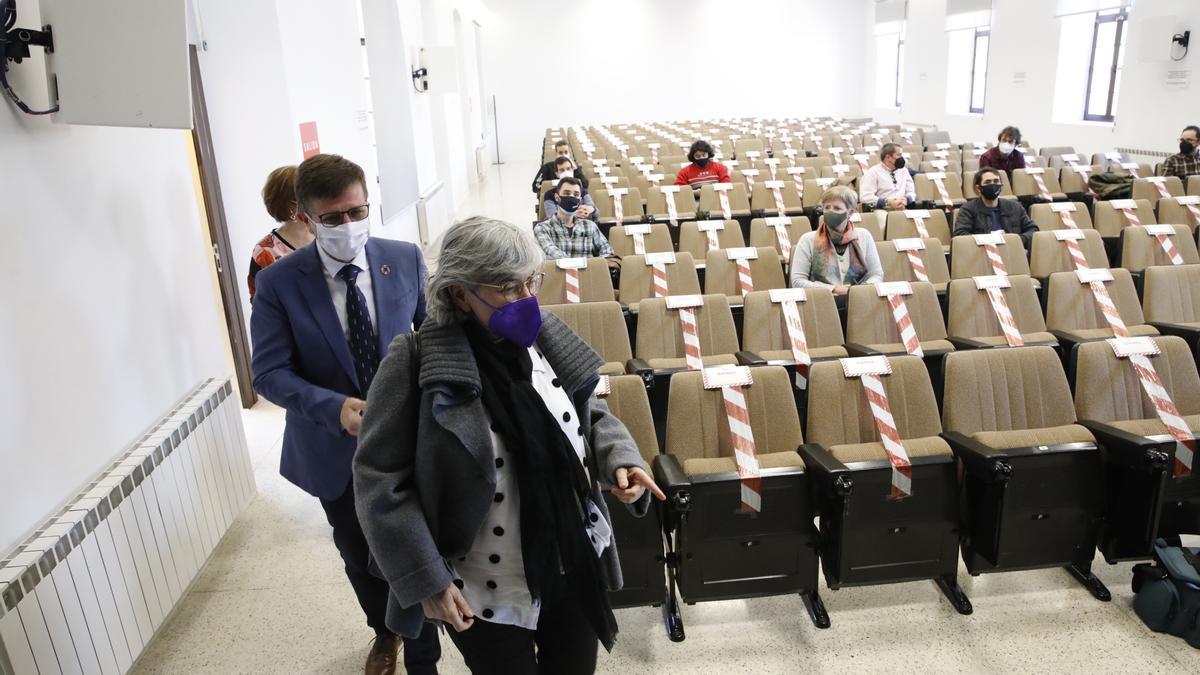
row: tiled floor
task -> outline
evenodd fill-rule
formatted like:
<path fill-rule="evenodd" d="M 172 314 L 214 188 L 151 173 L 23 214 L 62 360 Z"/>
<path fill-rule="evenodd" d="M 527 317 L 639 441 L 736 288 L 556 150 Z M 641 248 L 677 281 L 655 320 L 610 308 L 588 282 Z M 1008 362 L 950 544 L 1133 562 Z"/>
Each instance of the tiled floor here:
<path fill-rule="evenodd" d="M 687 640 L 679 645 L 667 641 L 656 609 L 618 610 L 621 638 L 613 654 L 601 657 L 601 673 L 749 673 L 846 672 L 982 672 L 1195 673 L 1200 671 L 1200 654 L 1178 639 L 1150 633 L 1131 612 L 1130 564 L 1110 566 L 1098 560 L 1097 571 L 1115 595 L 1111 603 L 1098 603 L 1062 570 L 1040 570 L 973 578 L 960 571 L 960 578 L 976 609 L 970 617 L 957 616 L 930 582 L 823 592 L 834 626 L 823 632 L 812 627 L 797 596 L 684 606 Z M 173 618 L 141 659 L 138 673 L 359 673 L 371 638 L 345 579 L 319 503 L 277 476 L 283 418 L 280 410 L 264 402 L 245 414 L 245 423 L 260 493 L 234 525 Z M 528 183 L 537 167 L 532 163 L 511 163 L 497 172 L 462 215 L 481 211 L 519 223 L 530 221 Z M 442 673 L 466 673 L 462 660 L 446 638 Z M 484 204 L 500 206 L 498 213 L 481 208 Z"/>

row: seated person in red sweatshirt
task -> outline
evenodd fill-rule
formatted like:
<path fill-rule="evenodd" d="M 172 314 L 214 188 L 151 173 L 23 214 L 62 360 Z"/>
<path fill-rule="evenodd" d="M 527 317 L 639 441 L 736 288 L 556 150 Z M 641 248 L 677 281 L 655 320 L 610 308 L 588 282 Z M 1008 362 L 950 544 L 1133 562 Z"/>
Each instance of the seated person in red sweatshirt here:
<path fill-rule="evenodd" d="M 712 147 L 707 141 L 699 140 L 692 144 L 687 156 L 691 164 L 681 169 L 678 173 L 674 185 L 686 185 L 698 190 L 701 185 L 709 183 L 730 183 L 730 175 L 728 169 L 722 164 L 712 159 L 713 151 Z"/>

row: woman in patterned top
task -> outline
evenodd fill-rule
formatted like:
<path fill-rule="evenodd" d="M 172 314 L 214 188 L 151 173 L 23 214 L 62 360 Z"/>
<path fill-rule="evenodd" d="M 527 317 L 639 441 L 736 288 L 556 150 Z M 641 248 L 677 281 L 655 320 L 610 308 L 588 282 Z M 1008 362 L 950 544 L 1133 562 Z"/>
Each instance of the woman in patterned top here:
<path fill-rule="evenodd" d="M 262 198 L 267 211 L 279 225 L 255 245 L 252 253 L 248 279 L 248 284 L 251 302 L 255 293 L 255 278 L 258 272 L 285 255 L 312 242 L 315 236 L 308 224 L 296 219 L 296 186 L 297 166 L 290 165 L 278 168 L 270 173 L 262 191 Z"/>
<path fill-rule="evenodd" d="M 851 217 L 857 205 L 857 194 L 851 189 L 844 186 L 834 186 L 821 196 L 822 213 L 820 224 L 815 231 L 804 234 L 797 243 L 790 266 L 792 287 L 819 287 L 830 288 L 836 296 L 846 295 L 851 285 L 880 283 L 883 279 L 882 269 L 875 243 L 869 231 L 855 227 Z"/>

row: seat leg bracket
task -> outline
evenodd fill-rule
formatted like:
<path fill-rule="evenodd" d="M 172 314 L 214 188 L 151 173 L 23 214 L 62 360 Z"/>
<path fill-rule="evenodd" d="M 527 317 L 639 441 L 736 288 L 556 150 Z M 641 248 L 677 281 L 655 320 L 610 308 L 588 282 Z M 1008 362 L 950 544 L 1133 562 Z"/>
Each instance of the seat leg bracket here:
<path fill-rule="evenodd" d="M 1111 600 L 1111 593 L 1100 579 L 1092 572 L 1090 563 L 1086 564 L 1075 563 L 1066 567 L 1066 570 L 1078 581 L 1097 599 L 1101 601 L 1107 602 Z"/>
<path fill-rule="evenodd" d="M 802 592 L 800 595 L 807 611 L 815 627 L 822 629 L 827 629 L 832 625 L 827 611 L 824 604 L 817 590 Z"/>
<path fill-rule="evenodd" d="M 958 613 L 962 615 L 971 615 L 973 612 L 973 607 L 969 599 L 958 583 L 956 575 L 942 575 L 934 579 L 935 584 Z"/>

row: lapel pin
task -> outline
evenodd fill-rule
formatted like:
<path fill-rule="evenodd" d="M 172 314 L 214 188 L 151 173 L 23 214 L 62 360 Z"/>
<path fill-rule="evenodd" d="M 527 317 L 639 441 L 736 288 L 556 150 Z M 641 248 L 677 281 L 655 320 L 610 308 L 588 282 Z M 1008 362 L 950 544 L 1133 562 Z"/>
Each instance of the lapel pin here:
<path fill-rule="evenodd" d="M 390 275 L 391 271 L 392 271 L 390 265 L 385 264 L 380 267 L 380 272 L 385 276 Z"/>

